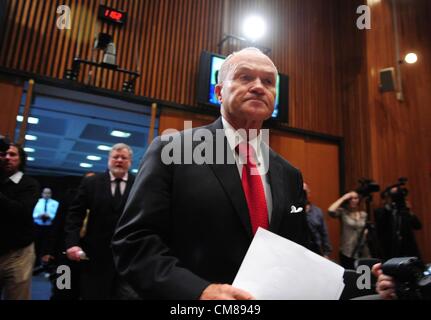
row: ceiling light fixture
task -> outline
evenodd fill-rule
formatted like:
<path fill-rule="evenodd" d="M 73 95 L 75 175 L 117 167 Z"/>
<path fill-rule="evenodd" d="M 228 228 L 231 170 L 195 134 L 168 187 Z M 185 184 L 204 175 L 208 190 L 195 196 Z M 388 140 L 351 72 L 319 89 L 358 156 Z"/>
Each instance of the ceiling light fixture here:
<path fill-rule="evenodd" d="M 39 122 L 39 118 L 33 117 L 28 117 L 28 118 L 27 122 L 31 124 L 38 124 Z M 16 119 L 18 122 L 22 122 L 23 120 L 23 116 L 21 115 L 17 115 Z"/>
<path fill-rule="evenodd" d="M 25 152 L 30 153 L 34 153 L 35 151 L 35 149 L 30 147 L 25 147 L 24 150 Z"/>
<path fill-rule="evenodd" d="M 111 134 L 111 136 L 122 138 L 127 138 L 131 136 L 131 133 L 126 132 L 117 130 L 113 130 L 110 134 Z"/>
<path fill-rule="evenodd" d="M 39 138 L 37 136 L 28 134 L 26 135 L 25 136 L 25 140 L 31 141 L 35 141 Z"/>
<path fill-rule="evenodd" d="M 86 158 L 89 160 L 94 161 L 98 161 L 102 159 L 100 156 L 90 155 L 89 154 Z"/>
<path fill-rule="evenodd" d="M 263 37 L 266 31 L 266 25 L 264 19 L 258 16 L 250 16 L 244 20 L 243 27 L 243 32 L 246 38 L 253 42 Z"/>
<path fill-rule="evenodd" d="M 97 149 L 103 151 L 110 151 L 111 149 L 111 147 L 106 145 L 98 145 Z"/>
<path fill-rule="evenodd" d="M 409 64 L 413 64 L 417 62 L 418 58 L 416 54 L 414 53 L 408 53 L 405 57 L 404 61 Z"/>

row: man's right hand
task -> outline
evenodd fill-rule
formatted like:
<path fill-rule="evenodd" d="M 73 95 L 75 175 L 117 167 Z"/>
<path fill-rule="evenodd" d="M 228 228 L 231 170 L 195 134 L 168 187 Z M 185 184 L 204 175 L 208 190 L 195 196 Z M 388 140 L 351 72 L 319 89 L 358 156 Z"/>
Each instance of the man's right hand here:
<path fill-rule="evenodd" d="M 395 291 L 395 283 L 393 278 L 387 275 L 383 274 L 382 267 L 382 263 L 377 263 L 379 264 L 375 264 L 372 268 L 372 272 L 377 278 L 376 290 L 380 297 L 386 300 L 390 300 L 398 298 L 397 297 Z"/>
<path fill-rule="evenodd" d="M 211 284 L 203 291 L 199 299 L 202 300 L 251 300 L 256 299 L 252 295 L 245 291 L 234 287 L 230 285 L 226 284 Z"/>
<path fill-rule="evenodd" d="M 83 251 L 81 247 L 77 246 L 73 246 L 66 251 L 68 259 L 72 260 L 73 261 L 79 261 L 81 260 L 80 253 L 81 252 Z"/>

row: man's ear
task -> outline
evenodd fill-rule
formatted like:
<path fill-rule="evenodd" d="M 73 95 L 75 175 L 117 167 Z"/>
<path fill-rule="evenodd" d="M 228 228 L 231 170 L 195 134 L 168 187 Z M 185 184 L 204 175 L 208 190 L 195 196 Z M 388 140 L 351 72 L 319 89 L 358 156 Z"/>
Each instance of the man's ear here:
<path fill-rule="evenodd" d="M 218 84 L 216 85 L 214 90 L 218 100 L 221 102 L 222 102 L 222 93 L 221 95 L 222 89 L 222 85 L 220 84 Z"/>

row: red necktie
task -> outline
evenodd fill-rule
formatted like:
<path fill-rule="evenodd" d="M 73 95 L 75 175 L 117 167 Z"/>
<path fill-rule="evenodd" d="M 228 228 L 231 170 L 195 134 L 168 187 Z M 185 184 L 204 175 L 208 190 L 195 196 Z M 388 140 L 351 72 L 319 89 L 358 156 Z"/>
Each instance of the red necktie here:
<path fill-rule="evenodd" d="M 268 217 L 268 209 L 264 189 L 261 177 L 258 173 L 256 165 L 257 162 L 253 148 L 247 143 L 242 143 L 237 146 L 238 152 L 246 161 L 242 169 L 242 184 L 248 207 L 253 234 L 254 236 L 259 226 L 267 230 L 269 226 Z"/>

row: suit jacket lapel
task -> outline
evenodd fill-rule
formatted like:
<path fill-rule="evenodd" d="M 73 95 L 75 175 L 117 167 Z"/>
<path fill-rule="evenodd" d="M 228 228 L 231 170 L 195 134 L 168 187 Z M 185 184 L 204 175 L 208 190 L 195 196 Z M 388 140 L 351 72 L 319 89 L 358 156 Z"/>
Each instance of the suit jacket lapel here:
<path fill-rule="evenodd" d="M 224 140 L 223 146 L 224 146 L 224 162 L 229 164 L 217 164 L 215 159 L 216 155 L 216 141 L 217 137 L 216 132 L 217 129 L 224 129 L 220 118 L 208 127 L 213 133 L 213 156 L 214 154 L 213 164 L 208 165 L 213 171 L 226 193 L 227 197 L 231 200 L 232 204 L 242 223 L 247 233 L 252 237 L 252 231 L 248 209 L 237 165 L 232 157 L 232 152 L 228 146 L 227 137 L 223 134 L 222 136 Z"/>
<path fill-rule="evenodd" d="M 129 194 L 134 182 L 134 178 L 136 178 L 129 173 L 128 178 L 126 185 L 126 187 L 124 193 L 122 197 L 121 206 L 124 207 L 125 203 L 127 200 Z"/>
<path fill-rule="evenodd" d="M 268 171 L 271 190 L 273 207 L 271 217 L 271 222 L 269 228 L 270 231 L 275 233 L 277 232 L 281 222 L 283 214 L 283 210 L 286 210 L 282 206 L 283 203 L 290 203 L 290 200 L 285 198 L 289 196 L 288 195 L 283 187 L 284 181 L 283 182 L 282 168 L 280 163 L 277 159 L 276 154 L 269 148 L 269 169 Z"/>
<path fill-rule="evenodd" d="M 109 170 L 107 170 L 104 175 L 102 183 L 103 183 L 102 190 L 104 190 L 104 194 L 106 198 L 107 200 L 108 198 L 111 207 L 113 208 L 114 206 L 114 198 L 112 194 L 111 186 L 111 182 L 110 177 Z"/>

